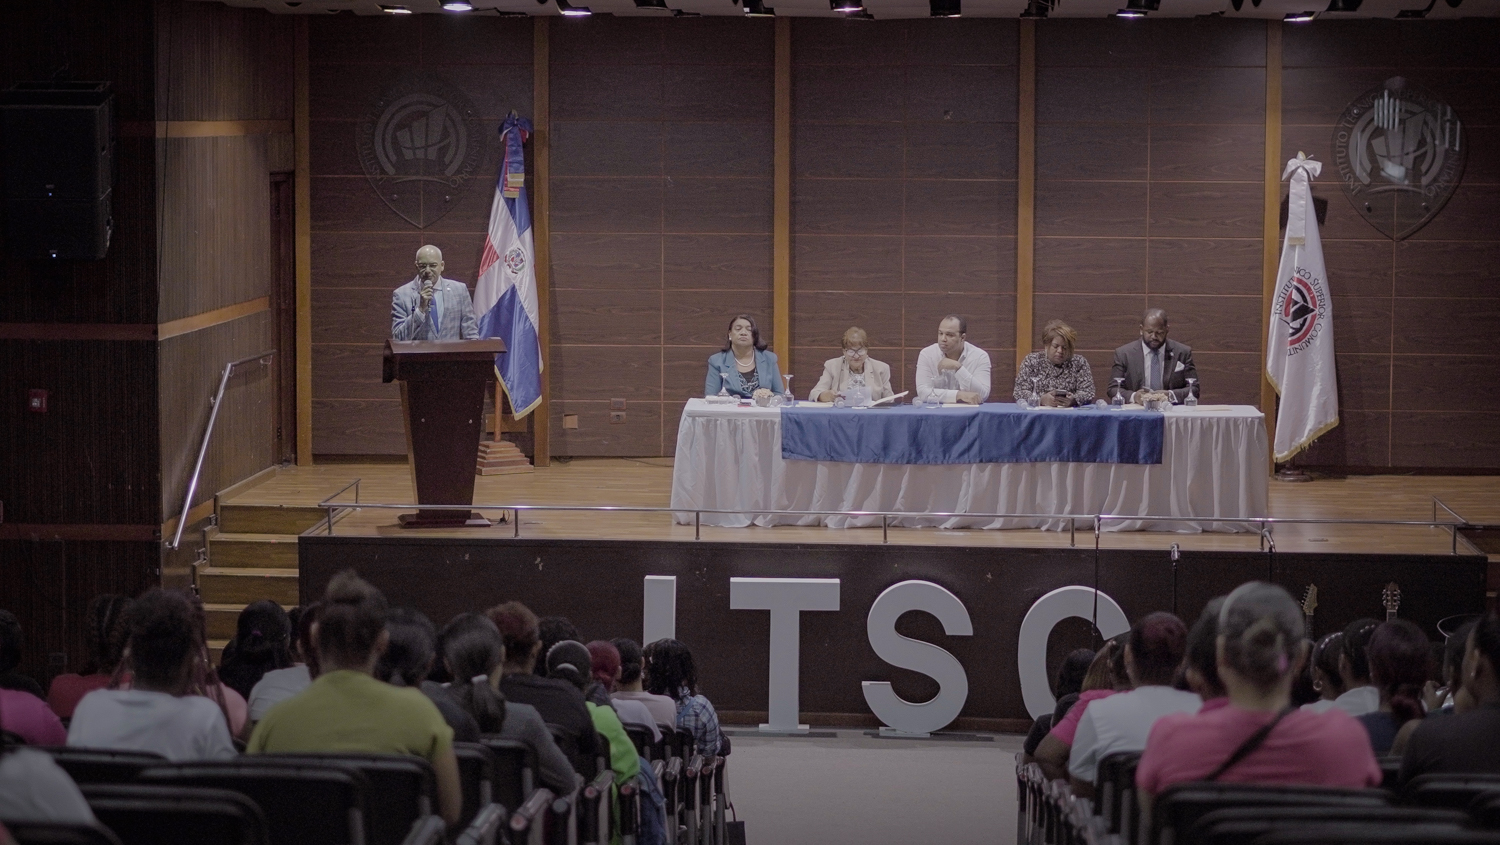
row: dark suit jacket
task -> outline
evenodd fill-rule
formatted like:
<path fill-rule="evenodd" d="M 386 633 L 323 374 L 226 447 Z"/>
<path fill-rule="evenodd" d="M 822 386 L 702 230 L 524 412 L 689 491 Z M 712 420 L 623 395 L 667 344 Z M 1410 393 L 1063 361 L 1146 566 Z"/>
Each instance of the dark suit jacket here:
<path fill-rule="evenodd" d="M 1187 395 L 1187 378 L 1197 378 L 1191 347 L 1168 339 L 1162 347 L 1163 389 L 1170 391 L 1176 402 L 1181 403 Z M 1123 389 L 1127 398 L 1145 385 L 1145 359 L 1141 341 L 1138 339 L 1118 348 L 1115 352 L 1108 394 L 1113 399 L 1114 389 L 1113 378 L 1124 378 Z M 1201 395 L 1201 383 L 1195 386 L 1195 394 Z"/>

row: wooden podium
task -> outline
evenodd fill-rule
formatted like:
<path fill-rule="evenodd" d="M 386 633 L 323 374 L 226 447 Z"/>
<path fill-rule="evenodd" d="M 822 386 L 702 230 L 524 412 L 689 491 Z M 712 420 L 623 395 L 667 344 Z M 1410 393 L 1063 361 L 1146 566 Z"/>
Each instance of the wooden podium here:
<path fill-rule="evenodd" d="M 409 458 L 418 503 L 422 505 L 472 505 L 475 480 L 475 456 L 483 431 L 486 386 L 495 379 L 494 356 L 507 350 L 500 339 L 462 341 L 387 341 L 384 354 L 383 383 L 400 380 Z M 424 508 L 413 514 L 402 514 L 397 519 L 404 528 L 447 527 L 489 527 L 493 523 L 477 513 L 460 510 L 439 510 Z"/>

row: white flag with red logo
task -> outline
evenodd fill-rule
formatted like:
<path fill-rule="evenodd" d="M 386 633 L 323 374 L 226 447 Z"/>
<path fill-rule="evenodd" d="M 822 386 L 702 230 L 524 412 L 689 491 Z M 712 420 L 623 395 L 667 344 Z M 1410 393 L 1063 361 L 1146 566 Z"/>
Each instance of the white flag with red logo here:
<path fill-rule="evenodd" d="M 1331 300 L 1317 223 L 1310 192 L 1310 181 L 1320 173 L 1321 164 L 1300 154 L 1288 163 L 1282 179 L 1290 178 L 1288 221 L 1271 311 L 1266 368 L 1268 378 L 1280 396 L 1273 451 L 1276 462 L 1285 462 L 1339 423 Z"/>

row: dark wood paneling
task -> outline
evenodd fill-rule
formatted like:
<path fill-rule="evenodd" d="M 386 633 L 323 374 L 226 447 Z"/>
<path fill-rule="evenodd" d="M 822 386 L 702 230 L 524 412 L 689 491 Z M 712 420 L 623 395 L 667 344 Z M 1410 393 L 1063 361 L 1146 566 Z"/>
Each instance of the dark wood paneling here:
<path fill-rule="evenodd" d="M 905 290 L 912 293 L 935 291 L 978 293 L 1011 293 L 1015 287 L 1016 239 L 1011 237 L 909 237 L 904 240 Z"/>
<path fill-rule="evenodd" d="M 1259 125 L 1183 125 L 1153 124 L 1150 140 L 1151 152 L 1150 175 L 1152 179 L 1190 181 L 1209 180 L 1250 182 L 1260 180 L 1264 167 L 1264 133 Z"/>
<path fill-rule="evenodd" d="M 1263 190 L 1260 184 L 1243 182 L 1152 182 L 1150 192 L 1149 228 L 1152 237 L 1226 237 L 1259 238 L 1263 225 L 1262 214 Z"/>
<path fill-rule="evenodd" d="M 667 65 L 663 70 L 663 117 L 668 120 L 754 122 L 765 126 L 771 122 L 773 109 L 773 72 L 770 66 L 737 67 L 732 70 L 694 65 L 679 66 Z M 732 74 L 733 84 L 725 84 L 725 74 Z"/>
<path fill-rule="evenodd" d="M 401 455 L 406 453 L 405 431 L 400 400 L 362 400 L 328 399 L 317 397 L 312 402 L 313 424 L 313 451 L 315 455 Z"/>
<path fill-rule="evenodd" d="M 905 181 L 905 232 L 909 235 L 1015 235 L 1015 183 L 1006 181 L 915 179 Z"/>
<path fill-rule="evenodd" d="M 662 304 L 659 296 L 630 291 L 555 289 L 550 303 L 552 327 L 551 334 L 554 344 L 660 345 L 662 341 Z"/>
<path fill-rule="evenodd" d="M 1419 231 L 1410 236 L 1411 240 L 1443 240 L 1494 241 L 1498 236 L 1493 222 L 1500 217 L 1500 187 L 1493 185 L 1482 185 L 1463 182 L 1440 212 Z"/>
<path fill-rule="evenodd" d="M 1319 22 L 1325 24 L 1317 33 L 1306 27 L 1288 27 L 1283 34 L 1283 65 L 1287 67 L 1356 68 L 1378 66 L 1397 57 L 1398 51 L 1398 31 L 1402 24 L 1392 21 L 1346 20 Z"/>
<path fill-rule="evenodd" d="M 897 121 L 901 119 L 905 106 L 901 69 L 895 67 L 807 66 L 794 50 L 792 109 L 795 121 Z"/>
<path fill-rule="evenodd" d="M 970 19 L 961 27 L 952 27 L 949 20 L 914 20 L 903 22 L 906 29 L 906 61 L 913 65 L 933 64 L 942 65 L 1015 65 L 1017 61 L 1017 25 L 1012 21 L 997 19 Z"/>
<path fill-rule="evenodd" d="M 1033 315 L 1033 349 L 1040 349 L 1040 329 L 1051 319 L 1061 319 L 1078 332 L 1077 350 L 1111 350 L 1138 334 L 1140 315 L 1148 303 L 1145 294 L 1094 294 L 1080 295 L 1037 293 L 1034 298 Z"/>
<path fill-rule="evenodd" d="M 1048 20 L 1037 26 L 1037 61 L 1039 68 L 1066 66 L 1133 68 L 1147 65 L 1151 61 L 1152 51 L 1150 27 L 1133 26 L 1137 21 L 1108 18 L 1101 20 Z"/>
<path fill-rule="evenodd" d="M 1391 466 L 1391 413 L 1384 411 L 1341 410 L 1339 425 L 1312 443 L 1307 450 L 1298 456 L 1297 463 L 1303 466 L 1376 467 Z"/>
<path fill-rule="evenodd" d="M 1489 299 L 1399 299 L 1400 324 L 1392 327 L 1394 353 L 1462 355 L 1492 355 L 1496 353 L 1495 338 L 1500 335 L 1500 297 Z"/>
<path fill-rule="evenodd" d="M 1337 356 L 1336 365 L 1339 393 L 1339 409 L 1378 411 L 1392 410 L 1392 359 L 1391 355 L 1342 353 Z"/>
<path fill-rule="evenodd" d="M 665 231 L 684 233 L 770 233 L 772 218 L 772 183 L 769 177 L 753 178 L 740 177 L 728 178 L 680 177 L 669 181 L 663 193 L 663 226 Z"/>
<path fill-rule="evenodd" d="M 384 344 L 317 343 L 313 347 L 313 395 L 328 399 L 365 399 L 400 400 L 399 383 L 381 383 Z"/>
<path fill-rule="evenodd" d="M 818 290 L 901 290 L 903 270 L 902 242 L 898 239 L 877 235 L 832 235 L 800 234 L 792 238 L 792 274 L 798 286 Z M 921 285 L 926 282 L 925 276 L 919 274 L 909 282 Z"/>
<path fill-rule="evenodd" d="M 1475 356 L 1446 354 L 1446 350 L 1432 349 L 1429 354 L 1395 355 L 1390 380 L 1392 410 L 1399 412 L 1414 411 L 1440 411 L 1461 412 L 1474 410 L 1476 398 L 1493 394 L 1496 375 L 1500 370 L 1500 357 L 1494 354 Z"/>
<path fill-rule="evenodd" d="M 770 20 L 739 20 L 728 18 L 704 16 L 700 18 L 666 21 L 661 26 L 665 61 L 671 64 L 728 65 L 769 65 L 773 62 L 774 44 L 774 26 Z"/>
<path fill-rule="evenodd" d="M 880 22 L 872 27 L 869 22 L 811 18 L 797 21 L 792 28 L 792 45 L 794 60 L 798 65 L 850 65 L 871 66 L 897 64 L 905 58 L 904 48 L 906 29 L 904 22 Z"/>
<path fill-rule="evenodd" d="M 414 229 L 406 233 L 313 232 L 312 237 L 312 284 L 314 288 L 356 288 L 392 291 L 415 276 L 415 253 L 426 242 L 422 231 Z M 454 273 L 445 260 L 445 276 Z M 444 249 L 446 260 L 452 250 Z"/>
<path fill-rule="evenodd" d="M 1365 91 L 1377 86 L 1400 72 L 1397 68 L 1382 64 L 1359 67 L 1299 67 L 1284 63 L 1283 77 L 1283 124 L 1288 125 L 1310 125 L 1331 126 L 1336 122 L 1348 103 Z"/>
<path fill-rule="evenodd" d="M 718 345 L 698 346 L 662 346 L 663 360 L 662 400 L 668 403 L 680 403 L 689 398 L 704 396 L 705 378 L 707 374 L 707 359 L 720 349 Z M 675 443 L 676 428 L 672 427 L 669 432 L 668 445 Z M 671 419 L 674 424 L 679 417 L 672 415 Z M 800 380 L 796 380 L 793 387 L 800 386 Z"/>
<path fill-rule="evenodd" d="M 312 291 L 312 332 L 315 345 L 320 342 L 383 344 L 391 336 L 391 297 L 375 291 L 347 288 L 319 288 Z"/>
<path fill-rule="evenodd" d="M 1407 240 L 1394 244 L 1394 287 L 1397 297 L 1500 297 L 1500 285 L 1496 284 L 1496 269 L 1500 267 L 1500 241 L 1458 241 L 1452 242 Z"/>
<path fill-rule="evenodd" d="M 655 121 L 580 121 L 558 120 L 552 123 L 551 155 L 557 160 L 551 174 L 555 178 L 582 177 L 659 177 L 663 175 L 663 124 Z M 610 143 L 600 143 L 601 138 L 610 138 Z"/>
<path fill-rule="evenodd" d="M 1154 294 L 1257 295 L 1262 284 L 1262 265 L 1261 242 L 1257 240 L 1152 237 L 1149 241 L 1150 291 Z"/>
<path fill-rule="evenodd" d="M 1015 123 L 935 123 L 918 127 L 907 133 L 906 174 L 909 178 L 962 179 L 1014 179 L 1016 175 L 1017 148 Z"/>
<path fill-rule="evenodd" d="M 1401 467 L 1481 469 L 1500 469 L 1500 419 L 1484 411 L 1459 412 L 1445 411 L 1402 411 L 1392 415 L 1392 444 L 1391 465 Z"/>
<path fill-rule="evenodd" d="M 1148 185 L 1144 182 L 1085 182 L 1039 181 L 1036 187 L 1035 210 L 1036 223 L 1035 230 L 1038 237 L 1143 237 L 1148 233 L 1146 216 Z"/>
<path fill-rule="evenodd" d="M 663 153 L 665 172 L 668 176 L 733 176 L 760 177 L 771 172 L 773 142 L 770 121 L 760 123 L 742 123 L 671 122 L 664 124 Z"/>
<path fill-rule="evenodd" d="M 958 314 L 968 323 L 966 341 L 986 349 L 1013 348 L 1014 329 L 1014 297 L 1001 294 L 981 294 L 944 292 L 909 298 L 903 313 L 905 348 L 919 350 L 937 341 L 937 329 L 941 320 L 949 314 Z M 996 359 L 1000 369 L 1007 369 L 1012 361 Z M 915 359 L 912 360 L 913 374 L 915 370 Z"/>
<path fill-rule="evenodd" d="M 770 235 L 668 234 L 662 240 L 662 286 L 666 289 L 752 289 L 769 291 L 771 284 L 772 243 Z"/>
<path fill-rule="evenodd" d="M 1172 334 L 1198 350 L 1220 352 L 1259 353 L 1262 344 L 1261 327 L 1261 300 L 1259 296 L 1220 296 L 1160 295 L 1153 293 L 1148 297 L 1148 306 L 1163 308 L 1169 312 Z M 1138 313 L 1133 315 L 1137 329 L 1132 335 L 1137 335 L 1140 317 Z M 1131 337 L 1127 336 L 1118 342 L 1123 343 Z"/>
<path fill-rule="evenodd" d="M 930 126 L 941 121 L 1009 122 L 1015 119 L 1017 104 L 1017 78 L 1015 67 L 991 66 L 975 66 L 963 67 L 914 65 L 907 68 L 903 79 L 905 94 L 905 120 Z"/>
<path fill-rule="evenodd" d="M 1173 18 L 1153 20 L 1149 29 L 1152 63 L 1159 67 L 1264 67 L 1266 59 L 1266 31 L 1263 23 L 1255 20 L 1239 20 L 1227 21 L 1206 16 L 1191 18 Z"/>
<path fill-rule="evenodd" d="M 662 231 L 663 179 L 573 179 L 553 178 L 552 183 L 552 204 L 551 221 L 554 232 L 594 232 L 625 233 Z"/>
<path fill-rule="evenodd" d="M 1335 294 L 1333 300 L 1333 311 L 1335 323 L 1335 348 L 1337 353 L 1372 354 L 1389 354 L 1392 350 L 1392 300 L 1388 298 L 1342 296 Z"/>
<path fill-rule="evenodd" d="M 663 119 L 663 68 L 659 65 L 565 65 L 555 56 L 550 79 L 552 94 L 552 115 L 555 120 L 657 121 Z"/>
<path fill-rule="evenodd" d="M 867 292 L 854 294 L 839 292 L 819 292 L 794 289 L 792 295 L 791 333 L 797 344 L 838 350 L 843 332 L 852 325 L 864 328 L 874 345 L 888 345 L 901 336 L 904 298 L 901 294 Z"/>
<path fill-rule="evenodd" d="M 1035 291 L 1043 293 L 1110 293 L 1125 290 L 1144 290 L 1147 276 L 1147 240 L 1140 238 L 1078 238 L 1046 237 L 1035 240 Z"/>
<path fill-rule="evenodd" d="M 902 223 L 902 207 L 892 195 L 892 183 L 888 180 L 860 179 L 799 179 L 794 184 L 792 203 L 792 231 L 797 234 L 875 234 L 900 235 Z"/>
<path fill-rule="evenodd" d="M 157 19 L 163 24 L 157 28 L 157 92 L 159 120 L 290 120 L 292 115 L 292 19 L 251 9 L 227 9 L 180 0 L 157 0 Z"/>
<path fill-rule="evenodd" d="M 1152 74 L 1150 86 L 1150 114 L 1152 124 L 1206 123 L 1263 126 L 1265 117 L 1265 73 L 1263 68 L 1227 67 L 1206 67 L 1187 72 L 1171 68 L 1158 68 Z"/>
<path fill-rule="evenodd" d="M 1259 405 L 1263 361 L 1258 352 L 1252 353 L 1229 353 L 1209 351 L 1199 351 L 1195 348 L 1193 357 L 1200 381 L 1201 398 L 1204 403 Z M 1106 367 L 1100 387 L 1108 384 L 1109 371 Z"/>
<path fill-rule="evenodd" d="M 553 400 L 552 449 L 557 456 L 655 456 L 661 454 L 662 411 L 663 403 L 656 401 L 629 401 L 625 424 L 610 424 L 610 407 L 606 397 L 606 401 L 582 401 L 575 399 Z M 579 428 L 575 429 L 562 428 L 562 416 L 578 415 Z"/>
<path fill-rule="evenodd" d="M 1341 295 L 1369 297 L 1391 296 L 1393 292 L 1392 267 L 1393 242 L 1388 240 L 1355 241 L 1351 240 L 1324 240 L 1322 244 L 1326 265 L 1330 271 L 1329 285 Z"/>
<path fill-rule="evenodd" d="M 529 20 L 514 18 L 491 18 L 455 15 L 422 16 L 420 36 L 423 62 L 434 65 L 464 65 L 466 70 L 477 65 L 509 65 L 524 68 L 528 81 L 533 58 L 533 28 Z M 401 56 L 404 44 L 394 44 L 395 51 L 380 50 L 377 54 L 391 61 Z M 357 62 L 357 54 L 346 57 Z"/>
<path fill-rule="evenodd" d="M 645 401 L 661 401 L 661 346 L 601 346 L 553 345 L 548 361 L 552 388 L 557 395 L 572 400 L 606 400 L 617 397 Z"/>
<path fill-rule="evenodd" d="M 1148 89 L 1149 73 L 1143 68 L 1038 67 L 1036 118 L 1039 124 L 1064 123 L 1146 124 L 1150 114 L 1142 101 L 1142 93 Z M 1042 52 L 1039 44 L 1039 61 Z"/>
<path fill-rule="evenodd" d="M 363 64 L 394 61 L 394 57 L 410 56 L 412 45 L 419 43 L 425 16 L 406 16 L 351 17 L 341 16 L 337 18 L 314 16 L 309 20 L 311 49 L 310 58 L 314 64 L 322 62 Z"/>
<path fill-rule="evenodd" d="M 705 290 L 677 291 L 665 296 L 660 309 L 660 318 L 665 329 L 665 342 L 677 345 L 699 347 L 705 356 L 726 342 L 729 324 L 734 314 L 751 314 L 762 331 L 762 340 L 769 343 L 772 339 L 771 325 L 772 301 L 771 292 L 764 287 L 750 290 Z"/>
<path fill-rule="evenodd" d="M 551 276 L 553 289 L 577 289 L 655 291 L 662 289 L 663 275 L 662 238 L 658 235 L 561 233 L 553 235 L 551 242 Z"/>
<path fill-rule="evenodd" d="M 793 174 L 800 190 L 802 178 L 871 178 L 882 179 L 901 172 L 905 157 L 906 127 L 884 123 L 797 123 L 794 130 L 796 141 L 793 152 Z"/>
<path fill-rule="evenodd" d="M 1036 175 L 1039 180 L 1050 182 L 1054 180 L 1143 180 L 1148 176 L 1150 137 L 1144 132 L 1123 131 L 1114 124 L 1039 124 L 1036 131 Z"/>

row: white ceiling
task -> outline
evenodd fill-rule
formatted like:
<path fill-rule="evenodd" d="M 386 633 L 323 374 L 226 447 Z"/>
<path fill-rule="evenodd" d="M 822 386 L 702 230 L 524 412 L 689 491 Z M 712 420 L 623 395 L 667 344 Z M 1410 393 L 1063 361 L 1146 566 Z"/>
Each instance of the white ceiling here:
<path fill-rule="evenodd" d="M 1218 13 L 1228 18 L 1282 19 L 1286 14 L 1327 8 L 1327 0 L 1261 0 L 1258 6 L 1247 0 L 1237 12 L 1229 0 L 1161 0 L 1161 8 L 1150 17 L 1191 17 Z M 281 14 L 319 14 L 347 11 L 362 15 L 383 15 L 382 0 L 217 0 L 231 6 L 262 9 Z M 476 11 L 465 13 L 445 12 L 439 0 L 383 0 L 386 5 L 400 4 L 415 13 L 488 15 L 498 12 L 553 16 L 560 14 L 554 2 L 539 3 L 535 0 L 471 0 Z M 1364 0 L 1358 13 L 1319 13 L 1322 19 L 1393 18 L 1403 10 L 1423 10 L 1427 0 Z M 1050 18 L 1095 18 L 1109 16 L 1124 5 L 1125 0 L 1057 0 Z M 1448 6 L 1448 0 L 1435 0 L 1426 19 L 1452 19 L 1462 17 L 1500 17 L 1500 0 L 1463 0 L 1457 9 Z M 864 6 L 875 19 L 929 18 L 927 0 L 864 0 Z M 1018 18 L 1025 8 L 1028 0 L 963 0 L 963 17 Z M 780 16 L 801 17 L 843 17 L 830 9 L 828 0 L 765 0 Z M 689 14 L 742 17 L 741 7 L 730 0 L 666 0 L 667 6 Z M 594 13 L 634 16 L 667 17 L 669 12 L 637 8 L 633 0 L 570 0 L 576 5 L 588 6 Z"/>

